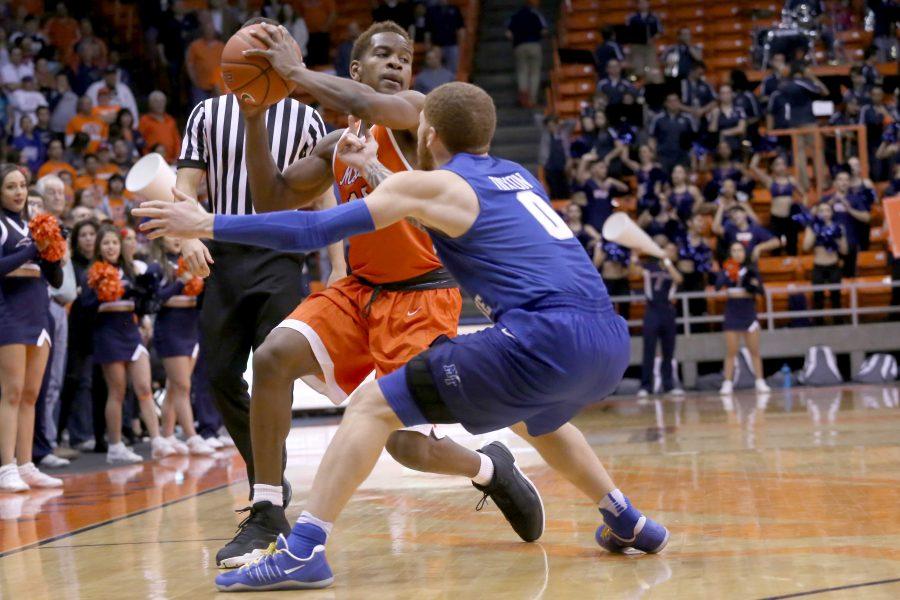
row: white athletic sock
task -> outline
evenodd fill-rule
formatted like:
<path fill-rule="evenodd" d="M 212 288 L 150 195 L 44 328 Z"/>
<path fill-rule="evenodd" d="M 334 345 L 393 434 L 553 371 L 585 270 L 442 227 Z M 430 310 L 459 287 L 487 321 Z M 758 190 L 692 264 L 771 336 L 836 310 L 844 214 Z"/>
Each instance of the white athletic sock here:
<path fill-rule="evenodd" d="M 599 508 L 608 512 L 617 517 L 627 509 L 627 502 L 623 493 L 617 488 L 602 498 L 599 504 Z"/>
<path fill-rule="evenodd" d="M 254 484 L 253 489 L 253 503 L 267 501 L 271 502 L 273 506 L 283 507 L 283 495 L 282 486 L 275 486 L 264 484 Z"/>
<path fill-rule="evenodd" d="M 307 523 L 315 525 L 324 531 L 327 537 L 331 533 L 333 526 L 333 522 L 327 522 L 316 517 L 307 511 L 303 511 L 297 521 L 297 523 Z"/>
<path fill-rule="evenodd" d="M 494 472 L 494 466 L 490 457 L 483 453 L 479 452 L 477 453 L 480 458 L 481 464 L 478 473 L 472 479 L 473 482 L 481 486 L 488 486 L 492 480 Z"/>

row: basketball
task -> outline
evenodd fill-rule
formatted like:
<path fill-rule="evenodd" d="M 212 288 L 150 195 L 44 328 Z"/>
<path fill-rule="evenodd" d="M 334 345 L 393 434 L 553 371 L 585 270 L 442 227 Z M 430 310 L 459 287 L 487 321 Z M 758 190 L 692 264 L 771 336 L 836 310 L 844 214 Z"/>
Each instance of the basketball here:
<path fill-rule="evenodd" d="M 229 39 L 223 50 L 221 60 L 222 77 L 229 91 L 239 96 L 243 101 L 255 106 L 270 106 L 280 101 L 289 95 L 294 87 L 279 75 L 264 57 L 244 57 L 243 51 L 254 48 L 265 48 L 265 45 L 253 36 L 252 32 L 260 29 L 261 24 L 255 24 L 238 31 Z M 301 50 L 294 40 L 298 55 Z"/>

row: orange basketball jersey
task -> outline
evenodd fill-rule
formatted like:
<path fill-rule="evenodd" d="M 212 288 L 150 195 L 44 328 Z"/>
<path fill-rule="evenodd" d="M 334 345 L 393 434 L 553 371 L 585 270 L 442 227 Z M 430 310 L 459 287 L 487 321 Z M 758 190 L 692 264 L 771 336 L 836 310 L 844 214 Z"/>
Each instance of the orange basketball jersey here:
<path fill-rule="evenodd" d="M 349 238 L 349 266 L 352 272 L 374 283 L 380 284 L 408 280 L 442 267 L 436 255 L 429 235 L 404 220 L 381 230 Z M 341 203 L 365 197 L 370 190 L 363 176 L 355 169 L 347 166 L 335 156 L 332 163 Z M 370 131 L 379 144 L 378 159 L 387 168 L 393 172 L 412 170 L 398 146 L 390 129 L 375 124 Z"/>

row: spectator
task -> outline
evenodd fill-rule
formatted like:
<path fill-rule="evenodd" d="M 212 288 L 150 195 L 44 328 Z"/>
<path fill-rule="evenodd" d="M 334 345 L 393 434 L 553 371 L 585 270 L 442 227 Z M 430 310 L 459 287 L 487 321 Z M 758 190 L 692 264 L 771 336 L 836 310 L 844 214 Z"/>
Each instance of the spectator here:
<path fill-rule="evenodd" d="M 628 17 L 626 24 L 630 29 L 632 35 L 640 42 L 630 44 L 630 59 L 631 67 L 635 74 L 640 77 L 645 76 L 649 71 L 658 67 L 656 55 L 656 41 L 662 33 L 662 26 L 657 16 L 651 12 L 649 0 L 637 0 L 638 11 Z"/>
<path fill-rule="evenodd" d="M 870 206 L 863 205 L 857 197 L 852 199 L 849 195 L 850 183 L 850 174 L 845 171 L 839 171 L 834 177 L 832 193 L 823 197 L 819 202 L 831 205 L 834 221 L 842 226 L 847 240 L 847 249 L 843 261 L 843 276 L 848 278 L 856 276 L 856 267 L 859 244 L 857 236 L 857 224 L 868 224 L 871 220 Z"/>
<path fill-rule="evenodd" d="M 80 200 L 80 204 L 88 206 L 92 208 L 98 208 L 103 197 L 107 190 L 108 184 L 106 179 L 102 177 L 99 171 L 101 164 L 96 154 L 86 154 L 84 162 L 84 173 L 76 178 L 74 184 L 74 188 L 77 193 L 87 189 L 91 190 L 90 201 L 86 201 L 83 194 Z"/>
<path fill-rule="evenodd" d="M 761 88 L 760 101 L 764 103 L 768 103 L 770 96 L 777 91 L 784 77 L 786 70 L 786 56 L 780 52 L 772 56 L 769 62 L 770 72 L 762 81 Z"/>
<path fill-rule="evenodd" d="M 673 46 L 666 50 L 664 57 L 665 61 L 664 70 L 666 76 L 670 78 L 681 79 L 687 77 L 692 67 L 697 63 L 702 61 L 702 54 L 699 48 L 691 43 L 691 30 L 685 27 L 678 30 L 677 43 Z"/>
<path fill-rule="evenodd" d="M 764 393 L 770 390 L 763 377 L 763 371 L 759 345 L 759 326 L 756 313 L 756 295 L 762 295 L 763 289 L 761 277 L 751 262 L 743 244 L 736 242 L 728 247 L 729 258 L 725 261 L 724 268 L 717 274 L 716 289 L 727 289 L 727 299 L 725 305 L 723 329 L 726 343 L 726 356 L 724 364 L 724 380 L 720 391 L 721 395 L 732 395 L 735 363 L 742 337 L 751 356 L 756 380 L 755 388 L 757 392 Z"/>
<path fill-rule="evenodd" d="M 827 87 L 803 64 L 795 61 L 790 67 L 790 77 L 782 82 L 779 86 L 779 90 L 785 98 L 786 119 L 788 126 L 793 128 L 810 126 L 816 124 L 816 118 L 813 113 L 812 106 L 813 101 L 829 94 Z"/>
<path fill-rule="evenodd" d="M 544 170 L 544 178 L 547 184 L 550 197 L 554 199 L 563 199 L 569 197 L 570 191 L 566 174 L 571 143 L 571 134 L 577 124 L 573 121 L 561 122 L 557 115 L 549 115 L 544 118 L 544 124 L 539 151 L 539 162 Z"/>
<path fill-rule="evenodd" d="M 36 122 L 35 131 L 46 148 L 53 139 L 57 139 L 58 135 L 50 130 L 50 124 L 51 114 L 48 106 L 39 106 L 36 112 Z"/>
<path fill-rule="evenodd" d="M 636 175 L 638 185 L 637 194 L 639 199 L 651 197 L 658 200 L 662 195 L 663 186 L 666 181 L 666 174 L 656 159 L 656 154 L 650 145 L 644 144 L 638 148 L 638 162 L 632 161 L 625 152 L 621 153 L 624 165 Z"/>
<path fill-rule="evenodd" d="M 145 138 L 139 130 L 135 128 L 134 117 L 127 109 L 121 109 L 117 115 L 114 127 L 117 132 L 117 136 L 127 142 L 133 156 L 138 156 L 144 152 L 147 146 Z M 158 101 L 151 92 L 151 97 L 149 102 L 151 114 L 154 107 L 154 103 Z M 179 140 L 178 144 L 180 144 L 180 135 Z"/>
<path fill-rule="evenodd" d="M 100 89 L 98 96 L 98 103 L 92 109 L 92 115 L 103 122 L 108 126 L 114 122 L 120 109 L 119 105 L 113 103 L 110 91 L 105 87 Z"/>
<path fill-rule="evenodd" d="M 281 11 L 278 19 L 287 29 L 291 36 L 297 43 L 300 48 L 302 56 L 306 56 L 308 51 L 309 31 L 305 21 L 301 15 L 297 13 L 291 4 L 286 3 L 281 5 Z"/>
<path fill-rule="evenodd" d="M 702 130 L 702 125 L 707 114 L 711 112 L 716 106 L 716 97 L 712 87 L 705 79 L 706 66 L 701 60 L 691 66 L 688 77 L 681 82 L 681 96 L 682 110 L 692 117 L 695 129 Z"/>
<path fill-rule="evenodd" d="M 886 126 L 883 133 L 880 144 L 876 152 L 876 158 L 880 160 L 886 161 L 890 164 L 889 171 L 895 173 L 897 165 L 900 164 L 900 122 L 895 122 Z"/>
<path fill-rule="evenodd" d="M 871 99 L 870 104 L 861 107 L 859 123 L 866 126 L 868 150 L 869 156 L 876 157 L 871 164 L 874 178 L 880 181 L 887 176 L 888 171 L 877 158 L 877 152 L 885 130 L 885 125 L 900 121 L 900 116 L 895 106 L 890 105 L 882 87 L 877 85 L 871 89 Z"/>
<path fill-rule="evenodd" d="M 47 145 L 47 159 L 37 172 L 37 178 L 40 179 L 49 175 L 58 175 L 60 171 L 68 172 L 73 179 L 78 176 L 75 168 L 64 160 L 64 149 L 63 142 L 58 139 L 54 139 Z"/>
<path fill-rule="evenodd" d="M 434 45 L 442 48 L 444 65 L 450 72 L 457 73 L 459 60 L 459 48 L 464 42 L 466 33 L 465 24 L 459 8 L 445 0 L 436 0 L 428 8 L 426 14 L 426 31 L 425 42 L 427 47 Z M 532 3 L 537 4 L 537 0 L 531 0 Z"/>
<path fill-rule="evenodd" d="M 68 78 L 65 74 L 61 73 L 56 76 L 56 88 L 55 92 L 52 96 L 50 105 L 52 112 L 50 123 L 51 130 L 57 133 L 64 133 L 70 120 L 77 114 L 78 96 L 71 89 Z"/>
<path fill-rule="evenodd" d="M 721 187 L 726 180 L 732 181 L 735 185 L 735 194 L 742 201 L 747 200 L 752 193 L 754 182 L 746 174 L 743 164 L 737 160 L 728 144 L 721 141 L 716 147 L 713 157 L 713 167 L 711 171 L 711 178 L 704 189 L 705 197 L 710 201 L 714 200 L 721 192 Z"/>
<path fill-rule="evenodd" d="M 870 213 L 877 200 L 877 193 L 872 180 L 864 176 L 860 159 L 852 155 L 847 161 L 850 177 L 849 186 L 847 196 L 849 204 Z M 871 223 L 855 220 L 855 234 L 860 250 L 865 251 L 869 250 L 870 245 Z"/>
<path fill-rule="evenodd" d="M 872 86 L 868 84 L 863 73 L 861 65 L 852 65 L 849 72 L 851 83 L 851 88 L 845 92 L 842 99 L 845 104 L 851 98 L 855 98 L 860 105 L 868 104 L 870 101 L 870 94 Z"/>
<path fill-rule="evenodd" d="M 105 89 L 109 91 L 110 104 L 116 105 L 123 108 L 127 108 L 137 118 L 139 114 L 137 104 L 130 88 L 120 80 L 118 67 L 111 64 L 104 71 L 103 79 L 92 84 L 87 89 L 86 94 L 93 101 L 95 105 L 99 104 L 99 94 L 101 90 Z"/>
<path fill-rule="evenodd" d="M 212 23 L 217 33 L 225 39 L 229 38 L 239 28 L 241 23 L 246 20 L 246 16 L 242 12 L 240 6 L 226 0 L 210 0 L 209 5 L 208 18 Z M 286 25 L 292 21 L 286 20 L 282 22 Z M 294 7 L 286 3 L 282 7 L 289 6 Z M 152 22 L 154 21 L 148 20 L 144 22 Z"/>
<path fill-rule="evenodd" d="M 188 45 L 194 38 L 199 27 L 199 23 L 194 13 L 187 10 L 184 0 L 174 0 L 169 4 L 169 8 L 161 20 L 158 39 L 157 52 L 166 67 L 170 85 L 176 87 L 179 83 Z"/>
<path fill-rule="evenodd" d="M 125 189 L 125 179 L 118 173 L 110 177 L 108 181 L 108 191 L 104 196 L 102 202 L 101 209 L 112 221 L 115 226 L 122 228 L 129 225 L 130 212 L 133 207 L 131 201 L 127 196 Z"/>
<path fill-rule="evenodd" d="M 335 60 L 335 71 L 338 76 L 347 78 L 351 77 L 349 69 L 351 60 L 352 48 L 354 43 L 361 33 L 359 25 L 355 20 L 348 24 L 345 38 L 337 48 Z"/>
<path fill-rule="evenodd" d="M 812 277 L 812 283 L 816 285 L 841 283 L 842 275 L 840 264 L 840 257 L 848 252 L 847 236 L 842 226 L 834 222 L 832 207 L 827 203 L 823 203 L 813 208 L 813 215 L 806 227 L 803 243 L 804 252 L 814 251 Z M 829 292 L 832 309 L 841 309 L 841 289 L 834 289 Z M 825 291 L 814 291 L 813 296 L 813 305 L 815 310 L 822 310 L 824 306 Z M 821 317 L 816 317 L 817 324 L 823 324 L 825 320 Z"/>
<path fill-rule="evenodd" d="M 599 235 L 584 225 L 582 219 L 582 208 L 577 203 L 572 202 L 568 204 L 563 212 L 563 219 L 572 232 L 574 236 L 579 242 L 585 250 L 589 257 L 593 258 L 600 240 Z"/>
<path fill-rule="evenodd" d="M 84 166 L 84 158 L 91 141 L 89 135 L 82 131 L 78 131 L 73 137 L 71 142 L 66 149 L 65 156 L 65 161 L 74 167 L 75 169 L 80 171 Z M 72 183 L 74 184 L 74 179 Z"/>
<path fill-rule="evenodd" d="M 758 123 L 761 117 L 762 113 L 760 108 L 759 101 L 753 91 L 754 84 L 749 83 L 746 75 L 743 71 L 735 69 L 730 72 L 729 82 L 734 94 L 734 105 L 744 112 L 747 124 L 747 134 L 751 141 L 755 144 L 758 137 Z"/>
<path fill-rule="evenodd" d="M 40 139 L 34 130 L 34 121 L 27 115 L 23 115 L 20 119 L 18 126 L 20 133 L 12 139 L 12 146 L 20 152 L 20 160 L 24 161 L 31 173 L 37 173 L 46 156 L 46 149 Z"/>
<path fill-rule="evenodd" d="M 883 84 L 883 78 L 878 68 L 878 54 L 877 50 L 874 46 L 870 46 L 864 50 L 863 63 L 861 67 L 861 71 L 866 83 L 869 88 Z"/>
<path fill-rule="evenodd" d="M 543 58 L 541 40 L 547 33 L 547 26 L 544 18 L 537 8 L 537 2 L 529 0 L 520 10 L 513 14 L 508 23 L 506 35 L 512 42 L 515 59 L 517 80 L 518 98 L 519 105 L 526 108 L 533 108 L 539 101 L 538 96 L 540 88 Z"/>
<path fill-rule="evenodd" d="M 735 243 L 742 243 L 751 262 L 756 263 L 762 255 L 780 247 L 782 243 L 766 229 L 757 223 L 751 221 L 748 213 L 742 204 L 733 204 L 726 209 L 724 203 L 717 208 L 712 227 L 713 233 L 720 237 L 726 249 Z M 726 210 L 729 218 L 726 223 L 724 217 Z"/>
<path fill-rule="evenodd" d="M 42 94 L 50 94 L 56 87 L 55 75 L 54 71 L 50 68 L 50 64 L 46 58 L 40 58 L 35 63 L 35 80 L 37 88 Z"/>
<path fill-rule="evenodd" d="M 578 198 L 582 198 L 583 214 L 583 221 L 590 231 L 599 237 L 606 219 L 611 216 L 616 205 L 614 198 L 628 193 L 629 189 L 626 184 L 609 176 L 607 163 L 592 153 L 583 156 L 579 162 L 576 174 L 576 181 L 582 193 Z"/>
<path fill-rule="evenodd" d="M 897 39 L 898 39 L 897 24 L 900 17 L 900 8 L 895 0 L 868 0 L 867 5 L 874 15 L 873 40 L 874 47 L 877 48 L 877 60 L 883 62 L 896 61 L 900 55 Z"/>
<path fill-rule="evenodd" d="M 83 95 L 78 101 L 78 111 L 74 117 L 70 120 L 65 129 L 67 145 L 72 146 L 75 134 L 79 132 L 86 134 L 89 139 L 89 143 L 87 147 L 87 152 L 95 152 L 101 142 L 107 139 L 108 127 L 106 123 L 93 115 L 93 104 L 89 97 Z"/>
<path fill-rule="evenodd" d="M 119 173 L 125 176 L 133 165 L 135 155 L 130 145 L 126 140 L 119 138 L 113 144 L 113 148 L 112 163 L 116 166 Z"/>
<path fill-rule="evenodd" d="M 427 11 L 427 5 L 423 2 L 413 2 L 413 22 L 410 31 L 410 36 L 413 40 L 415 44 L 424 44 L 426 37 Z"/>
<path fill-rule="evenodd" d="M 170 163 L 174 162 L 180 149 L 181 141 L 179 130 L 175 119 L 166 112 L 167 97 L 161 91 L 157 90 L 150 94 L 148 102 L 149 112 L 142 117 L 139 123 L 138 129 L 147 144 L 151 147 L 161 143 L 164 147 L 166 161 Z"/>
<path fill-rule="evenodd" d="M 672 366 L 674 356 L 677 330 L 676 323 L 676 310 L 672 303 L 677 287 L 683 283 L 683 277 L 672 262 L 678 257 L 677 247 L 670 243 L 664 249 L 666 256 L 663 260 L 647 257 L 640 271 L 643 277 L 646 308 L 642 327 L 643 341 L 643 355 L 641 377 L 641 386 L 637 396 L 644 397 L 654 392 L 653 385 L 654 366 L 658 341 L 661 351 L 661 362 L 660 369 L 663 392 L 682 396 L 683 390 L 675 387 Z"/>
<path fill-rule="evenodd" d="M 9 94 L 9 105 L 12 115 L 12 121 L 15 127 L 14 132 L 17 136 L 22 131 L 19 125 L 20 121 L 23 116 L 30 118 L 33 124 L 37 121 L 37 117 L 36 112 L 39 106 L 48 106 L 47 101 L 43 94 L 36 89 L 36 83 L 33 77 L 27 75 L 22 81 L 22 86 Z"/>
<path fill-rule="evenodd" d="M 790 175 L 785 157 L 780 155 L 775 157 L 770 164 L 771 174 L 759 167 L 760 155 L 754 155 L 750 164 L 750 169 L 757 181 L 761 183 L 768 191 L 771 198 L 769 227 L 774 235 L 783 240 L 784 248 L 788 256 L 796 256 L 798 247 L 798 225 L 792 217 L 800 212 L 802 205 L 795 200 L 805 194 L 805 189 Z"/>
<path fill-rule="evenodd" d="M 372 11 L 372 21 L 377 22 L 392 21 L 396 23 L 405 30 L 409 30 L 413 23 L 413 8 L 409 0 L 380 0 Z"/>
<path fill-rule="evenodd" d="M 46 58 L 52 55 L 52 50 L 49 46 L 49 41 L 45 34 L 39 30 L 39 21 L 36 15 L 30 14 L 24 18 L 22 29 L 10 36 L 10 42 L 14 45 L 23 47 L 26 54 L 33 58 Z"/>
<path fill-rule="evenodd" d="M 55 14 L 46 22 L 45 29 L 50 44 L 58 50 L 60 61 L 66 64 L 80 35 L 78 22 L 70 16 L 65 2 L 57 2 L 55 6 Z"/>
<path fill-rule="evenodd" d="M 713 253 L 704 240 L 704 235 L 707 225 L 707 216 L 695 212 L 688 221 L 686 235 L 679 241 L 679 256 L 676 268 L 682 273 L 684 280 L 682 286 L 684 292 L 695 292 L 704 291 L 708 283 L 708 277 L 713 267 Z M 693 316 L 701 316 L 707 313 L 707 303 L 705 297 L 689 298 L 688 303 L 689 313 Z M 705 323 L 692 326 L 693 331 L 706 331 Z"/>
<path fill-rule="evenodd" d="M 415 79 L 414 89 L 424 94 L 428 93 L 441 85 L 455 80 L 455 74 L 449 70 L 443 67 L 441 55 L 441 48 L 437 46 L 433 46 L 427 52 L 425 58 L 425 67 L 416 74 Z"/>
<path fill-rule="evenodd" d="M 24 78 L 28 77 L 33 78 L 35 74 L 34 71 L 34 64 L 29 60 L 25 58 L 21 47 L 13 47 L 9 52 L 9 62 L 0 66 L 0 82 L 5 90 L 9 93 L 21 87 Z"/>
<path fill-rule="evenodd" d="M 331 41 L 331 31 L 336 20 L 335 0 L 302 0 L 301 4 L 302 10 L 302 15 L 305 20 L 309 31 L 308 53 L 305 63 L 311 67 L 328 64 Z"/>
<path fill-rule="evenodd" d="M 79 23 L 80 34 L 80 38 L 75 47 L 76 53 L 80 56 L 91 56 L 94 66 L 102 71 L 107 67 L 109 54 L 107 46 L 105 42 L 94 34 L 93 24 L 89 18 L 82 18 Z M 90 52 L 84 53 L 85 48 L 90 48 Z"/>
<path fill-rule="evenodd" d="M 690 162 L 690 150 L 692 141 L 695 136 L 695 130 L 689 117 L 681 111 L 681 104 L 676 94 L 669 94 L 666 99 L 664 112 L 654 118 L 649 127 L 649 133 L 660 156 L 663 170 L 669 173 L 677 165 L 688 166 Z"/>
<path fill-rule="evenodd" d="M 721 85 L 717 104 L 709 114 L 708 125 L 708 130 L 711 135 L 710 142 L 716 144 L 723 142 L 727 144 L 736 156 L 740 151 L 747 129 L 747 117 L 743 110 L 734 105 L 734 93 L 730 85 Z"/>
<path fill-rule="evenodd" d="M 602 41 L 594 50 L 594 57 L 596 69 L 599 77 L 605 76 L 607 72 L 607 63 L 612 60 L 624 61 L 624 54 L 620 45 L 617 43 L 615 29 L 608 25 L 601 28 L 600 33 Z"/>
<path fill-rule="evenodd" d="M 612 59 L 607 62 L 606 71 L 606 77 L 598 82 L 596 89 L 596 93 L 602 93 L 608 98 L 608 106 L 612 107 L 623 103 L 626 95 L 637 96 L 637 90 L 627 81 L 622 78 L 622 66 L 620 60 Z"/>
<path fill-rule="evenodd" d="M 191 103 L 196 104 L 208 98 L 219 95 L 224 87 L 221 78 L 221 55 L 225 44 L 218 38 L 214 28 L 210 22 L 204 22 L 201 26 L 201 37 L 191 43 L 188 49 L 185 64 L 191 84 Z"/>
<path fill-rule="evenodd" d="M 670 184 L 666 199 L 678 217 L 686 225 L 694 215 L 703 208 L 704 199 L 698 188 L 690 183 L 686 167 L 677 164 L 670 172 Z"/>
<path fill-rule="evenodd" d="M 97 175 L 108 182 L 109 178 L 115 175 L 119 174 L 119 168 L 113 161 L 112 149 L 110 144 L 106 142 L 103 142 L 98 149 L 97 157 L 99 165 L 97 171 Z"/>

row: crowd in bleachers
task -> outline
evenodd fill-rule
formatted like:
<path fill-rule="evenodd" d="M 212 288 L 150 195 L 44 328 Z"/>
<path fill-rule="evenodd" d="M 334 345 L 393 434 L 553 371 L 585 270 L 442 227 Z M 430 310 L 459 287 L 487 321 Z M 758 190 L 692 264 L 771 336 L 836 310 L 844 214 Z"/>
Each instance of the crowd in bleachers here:
<path fill-rule="evenodd" d="M 680 26 L 673 43 L 664 43 L 670 21 L 656 12 L 678 15 L 681 5 L 700 13 L 714 9 L 676 0 L 654 4 L 641 0 L 612 18 L 604 11 L 592 23 L 602 27 L 593 52 L 594 65 L 557 63 L 539 159 L 552 198 L 569 201 L 580 208 L 579 235 L 612 289 L 624 294 L 640 288 L 638 276 L 627 268 L 630 258 L 601 237 L 603 223 L 615 210 L 626 209 L 660 245 L 673 244 L 678 248 L 678 267 L 688 276 L 681 290 L 700 291 L 715 281 L 710 274 L 724 270 L 730 244 L 740 242 L 765 281 L 830 283 L 869 274 L 888 275 L 890 267 L 883 244 L 881 198 L 900 192 L 900 115 L 897 104 L 896 51 L 897 3 L 873 1 L 874 33 L 858 61 L 833 42 L 864 21 L 863 3 L 841 3 L 843 18 L 824 20 L 824 7 L 814 2 L 821 29 L 842 35 L 819 36 L 823 45 L 788 56 L 774 52 L 760 77 L 750 82 L 746 69 L 716 72 L 716 84 L 706 73 L 716 55 L 692 41 L 695 26 Z M 839 90 L 825 86 L 812 62 L 816 51 L 849 73 L 849 81 Z M 593 4 L 575 1 L 563 9 L 563 19 L 573 30 L 559 33 L 564 41 L 576 38 Z M 841 131 L 817 151 L 807 130 L 827 126 L 862 126 L 865 143 L 855 130 Z M 824 152 L 827 172 L 822 185 L 816 180 L 813 153 Z M 826 293 L 810 294 L 811 308 L 823 308 Z M 700 301 L 692 303 L 691 312 L 700 315 L 711 309 Z M 836 100 L 833 111 L 820 112 L 819 100 Z M 840 291 L 829 294 L 833 307 L 841 305 Z M 618 43 L 617 34 L 630 37 L 631 44 Z M 588 93 L 585 81 L 596 81 Z"/>

